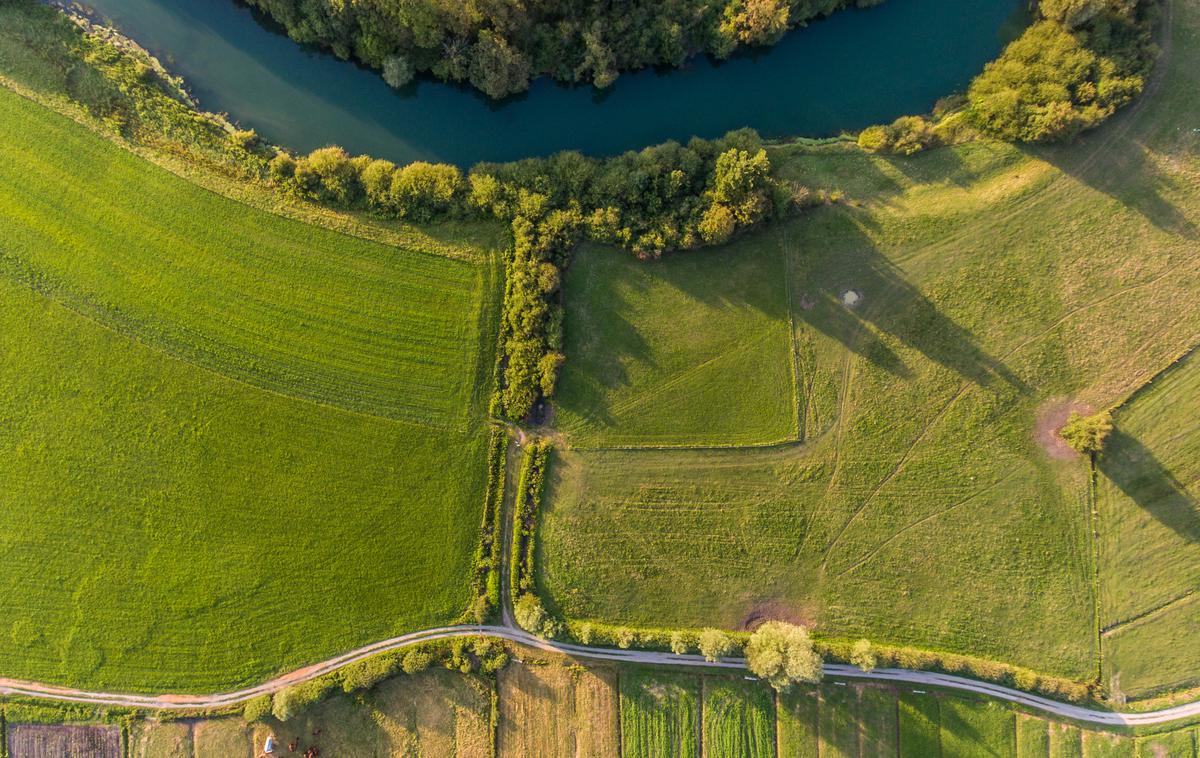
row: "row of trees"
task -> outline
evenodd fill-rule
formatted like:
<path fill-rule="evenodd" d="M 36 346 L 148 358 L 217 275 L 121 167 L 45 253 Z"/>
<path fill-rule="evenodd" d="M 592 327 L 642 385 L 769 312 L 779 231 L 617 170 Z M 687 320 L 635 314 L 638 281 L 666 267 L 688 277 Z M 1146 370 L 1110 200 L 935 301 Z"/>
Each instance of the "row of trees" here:
<path fill-rule="evenodd" d="M 624 71 L 654 65 L 678 66 L 691 54 L 704 51 L 720 58 L 730 55 L 738 46 L 772 44 L 788 29 L 850 5 L 870 6 L 881 0 L 627 0 L 618 4 L 591 0 L 340 0 L 247 0 L 282 24 L 295 40 L 326 46 L 345 59 L 352 57 L 381 70 L 391 86 L 404 87 L 418 73 L 427 73 L 446 81 L 466 82 L 497 99 L 526 89 L 532 76 L 545 74 L 566 82 L 587 82 L 606 88 Z"/>
<path fill-rule="evenodd" d="M 338 146 L 324 147 L 300 158 L 281 152 L 269 161 L 270 180 L 298 196 L 343 208 L 360 209 L 415 222 L 470 216 L 493 217 L 510 222 L 514 241 L 507 262 L 506 290 L 501 328 L 502 386 L 492 414 L 524 419 L 540 398 L 552 396 L 563 360 L 562 337 L 561 274 L 575 245 L 582 239 L 621 245 L 643 257 L 656 257 L 668 251 L 723 243 L 738 231 L 763 221 L 798 198 L 812 198 L 804 189 L 789 190 L 771 177 L 771 163 L 756 133 L 744 129 L 714 141 L 695 139 L 684 145 L 671 142 L 608 159 L 592 159 L 575 152 L 505 164 L 479 164 L 467 176 L 454 166 L 417 162 L 403 166 L 365 156 L 351 156 Z"/>

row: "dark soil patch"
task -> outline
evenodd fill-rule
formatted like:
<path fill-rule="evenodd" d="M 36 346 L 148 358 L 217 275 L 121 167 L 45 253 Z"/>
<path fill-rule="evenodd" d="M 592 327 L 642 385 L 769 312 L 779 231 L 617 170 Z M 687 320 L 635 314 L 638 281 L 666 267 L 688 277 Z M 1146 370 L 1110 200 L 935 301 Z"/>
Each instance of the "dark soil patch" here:
<path fill-rule="evenodd" d="M 744 631 L 753 631 L 766 622 L 777 620 L 807 627 L 811 629 L 813 625 L 812 615 L 801 609 L 777 600 L 759 602 L 751 608 L 741 621 L 738 628 Z"/>
<path fill-rule="evenodd" d="M 119 728 L 112 726 L 84 726 L 17 724 L 9 724 L 8 729 L 8 742 L 9 754 L 17 758 L 121 758 L 121 737 Z"/>
<path fill-rule="evenodd" d="M 1093 412 L 1091 406 L 1073 401 L 1068 398 L 1055 398 L 1044 402 L 1037 412 L 1034 435 L 1039 445 L 1053 460 L 1070 460 L 1080 457 L 1080 454 L 1070 447 L 1058 433 L 1073 411 L 1085 416 Z"/>

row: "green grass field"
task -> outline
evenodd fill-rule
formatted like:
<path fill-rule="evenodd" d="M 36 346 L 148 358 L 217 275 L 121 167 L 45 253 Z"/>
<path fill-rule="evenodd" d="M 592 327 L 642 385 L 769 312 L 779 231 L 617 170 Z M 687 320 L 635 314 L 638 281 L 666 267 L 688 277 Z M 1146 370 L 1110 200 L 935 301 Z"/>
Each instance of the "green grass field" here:
<path fill-rule="evenodd" d="M 621 751 L 623 758 L 700 758 L 700 684 L 697 676 L 681 673 L 667 673 L 636 669 L 626 669 L 620 677 L 620 717 Z"/>
<path fill-rule="evenodd" d="M 5 569 L 0 574 L 0 652 L 8 676 L 100 688 L 147 690 L 209 690 L 250 683 L 369 641 L 452 620 L 464 610 L 483 497 L 485 444 L 480 407 L 490 369 L 495 286 L 485 256 L 478 265 L 387 247 L 280 219 L 200 190 L 29 101 L 0 89 L 0 365 L 0 515 Z"/>
<path fill-rule="evenodd" d="M 587 245 L 576 253 L 564 286 L 566 353 L 572 357 L 565 365 L 555 403 L 557 425 L 576 446 L 729 446 L 770 443 L 796 438 L 798 419 L 785 277 L 783 240 L 764 246 L 758 239 L 723 250 L 708 250 L 646 263 L 618 250 Z"/>
<path fill-rule="evenodd" d="M 766 450 L 591 450 L 567 434 L 552 468 L 543 533 L 542 585 L 567 615 L 629 624 L 742 627 L 767 615 L 805 621 L 825 635 L 870 638 L 985 656 L 1085 680 L 1097 672 L 1096 573 L 1086 461 L 1054 459 L 1038 441 L 1039 425 L 1065 397 L 1099 408 L 1119 400 L 1192 345 L 1200 325 L 1194 296 L 1200 275 L 1195 249 L 1200 212 L 1200 134 L 1179 128 L 1200 115 L 1194 96 L 1200 64 L 1200 9 L 1178 3 L 1161 80 L 1135 109 L 1069 147 L 1034 150 L 981 141 L 905 159 L 871 156 L 844 147 L 779 147 L 773 154 L 783 173 L 809 186 L 842 188 L 856 202 L 822 208 L 710 254 L 734 265 L 757 265 L 765 283 L 780 270 L 767 251 L 784 249 L 805 443 Z M 670 325 L 684 314 L 663 299 L 657 321 Z M 661 385 L 645 377 L 623 391 L 648 393 Z M 602 367 L 609 358 L 596 344 L 588 364 Z M 852 309 L 839 300 L 850 289 L 863 297 Z M 596 368 L 578 384 L 602 381 Z"/>
<path fill-rule="evenodd" d="M 1048 758 L 1051 754 L 1051 742 L 1047 724 L 1044 720 L 1034 717 L 1022 715 L 1018 715 L 1016 723 L 1016 753 L 1019 758 Z"/>
<path fill-rule="evenodd" d="M 934 758 L 941 755 L 940 728 L 940 700 L 928 695 L 906 693 L 898 695 L 899 755 L 903 758 L 917 758 L 922 755 Z"/>
<path fill-rule="evenodd" d="M 779 754 L 783 758 L 819 758 L 819 746 L 818 719 L 820 706 L 817 688 L 797 686 L 781 693 L 778 700 L 777 721 Z"/>
<path fill-rule="evenodd" d="M 964 700 L 956 697 L 947 697 L 942 699 L 940 706 L 941 724 L 941 750 L 943 756 L 958 758 L 1001 758 L 1015 754 L 1015 715 L 1007 706 L 989 701 Z"/>
<path fill-rule="evenodd" d="M 776 710 L 774 692 L 763 683 L 750 683 L 740 679 L 706 678 L 703 683 L 702 739 L 705 757 L 725 756 L 745 758 L 776 758 Z"/>
<path fill-rule="evenodd" d="M 1194 355 L 1171 368 L 1117 411 L 1113 440 L 1098 461 L 1098 505 L 1104 538 L 1101 542 L 1105 671 L 1113 686 L 1132 697 L 1200 682 L 1200 651 L 1194 643 L 1200 633 L 1200 599 L 1194 592 L 1200 577 L 1200 435 L 1200 363 Z"/>

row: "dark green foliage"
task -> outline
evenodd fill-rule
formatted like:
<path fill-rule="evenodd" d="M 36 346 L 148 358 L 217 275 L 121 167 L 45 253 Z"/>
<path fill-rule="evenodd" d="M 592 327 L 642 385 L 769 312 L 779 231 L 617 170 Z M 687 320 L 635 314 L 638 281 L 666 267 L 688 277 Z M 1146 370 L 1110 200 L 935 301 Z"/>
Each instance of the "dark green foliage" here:
<path fill-rule="evenodd" d="M 483 623 L 499 605 L 499 576 L 501 552 L 498 538 L 500 533 L 500 507 L 503 500 L 506 480 L 506 456 L 508 437 L 503 427 L 494 426 L 490 434 L 488 454 L 488 481 L 480 530 L 480 543 L 476 553 L 473 583 L 475 598 L 468 615 L 479 623 Z"/>
<path fill-rule="evenodd" d="M 545 473 L 551 447 L 548 441 L 538 440 L 528 443 L 525 449 L 517 488 L 514 518 L 513 543 L 513 564 L 511 568 L 511 584 L 515 593 L 520 595 L 534 591 L 534 558 L 536 529 L 543 495 Z"/>
<path fill-rule="evenodd" d="M 880 0 L 635 0 L 619 3 L 602 3 L 591 0 L 550 0 L 483 2 L 441 2 L 435 0 L 249 0 L 285 26 L 293 40 L 326 45 L 342 58 L 352 57 L 383 70 L 384 77 L 394 88 L 406 85 L 416 72 L 426 72 L 444 80 L 468 82 L 494 99 L 527 89 L 531 76 L 546 74 L 565 81 L 586 82 L 605 88 L 617 78 L 619 71 L 658 65 L 678 66 L 690 55 L 701 50 L 723 58 L 739 46 L 772 44 L 788 29 L 847 6 L 867 7 Z"/>
<path fill-rule="evenodd" d="M 1055 0 L 1042 6 L 1045 19 L 1034 24 L 979 75 L 969 89 L 969 113 L 973 122 L 988 133 L 1003 139 L 1028 142 L 1050 142 L 1071 138 L 1083 130 L 1096 126 L 1140 93 L 1156 51 L 1151 41 L 1152 5 L 1144 0 Z"/>
<path fill-rule="evenodd" d="M 246 702 L 243 708 L 243 718 L 248 722 L 252 723 L 261 721 L 271 714 L 272 706 L 272 697 L 269 693 L 254 698 Z"/>

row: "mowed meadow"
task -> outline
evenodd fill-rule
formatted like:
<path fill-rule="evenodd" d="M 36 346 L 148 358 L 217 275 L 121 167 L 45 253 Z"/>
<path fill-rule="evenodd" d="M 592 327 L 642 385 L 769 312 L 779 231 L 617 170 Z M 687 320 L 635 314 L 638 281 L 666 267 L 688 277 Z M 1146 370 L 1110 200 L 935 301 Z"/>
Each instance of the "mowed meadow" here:
<path fill-rule="evenodd" d="M 768 616 L 803 621 L 827 637 L 860 637 L 990 657 L 1081 680 L 1093 679 L 1104 664 L 1098 632 L 1109 573 L 1098 568 L 1087 460 L 1046 449 L 1056 414 L 1067 401 L 1100 409 L 1118 402 L 1190 348 L 1200 333 L 1200 312 L 1193 295 L 1200 283 L 1200 132 L 1196 132 L 1200 7 L 1180 2 L 1164 26 L 1166 54 L 1145 98 L 1109 125 L 1064 148 L 1033 149 L 980 141 L 906 158 L 872 156 L 844 146 L 777 146 L 772 154 L 782 174 L 812 187 L 843 189 L 849 199 L 704 254 L 733 274 L 705 289 L 688 289 L 688 279 L 666 276 L 656 324 L 682 327 L 649 331 L 639 299 L 625 294 L 632 315 L 609 323 L 585 308 L 568 309 L 566 332 L 590 336 L 593 352 L 566 373 L 559 411 L 564 433 L 551 464 L 539 559 L 541 588 L 565 616 L 631 625 L 742 628 Z M 705 420 L 755 417 L 742 409 L 753 400 L 769 418 L 783 393 L 714 373 L 700 389 L 676 382 L 666 371 L 625 371 L 625 385 L 610 378 L 631 362 L 620 350 L 645 343 L 647 356 L 689 353 L 716 360 L 727 319 L 688 320 L 716 301 L 729 313 L 773 314 L 794 326 L 791 345 L 767 342 L 749 360 L 784 366 L 794 356 L 799 444 L 714 451 Z M 615 415 L 603 434 L 630 447 L 655 442 L 649 426 L 658 408 L 671 410 L 695 431 L 672 450 L 596 449 L 589 430 L 573 420 L 571 386 L 616 386 L 609 396 L 654 397 L 644 414 Z M 619 268 L 602 261 L 589 269 L 608 272 L 617 284 L 593 284 L 601 290 L 640 293 Z M 738 287 L 741 266 L 756 267 L 766 295 Z M 783 313 L 760 305 L 783 298 Z M 1127 656 L 1154 656 L 1134 644 Z M 624 315 L 620 299 L 607 308 Z"/>
<path fill-rule="evenodd" d="M 1103 599 L 1102 642 L 1105 649 L 1106 677 L 1115 690 L 1133 698 L 1200 684 L 1200 650 L 1194 642 L 1200 634 L 1200 597 L 1195 593 L 1200 575 L 1200 365 L 1194 352 L 1134 395 L 1115 414 L 1115 429 L 1109 446 L 1098 459 L 1098 509 L 1102 527 L 1101 555 Z"/>
<path fill-rule="evenodd" d="M 206 691 L 250 683 L 392 634 L 453 621 L 464 611 L 483 498 L 486 448 L 482 406 L 490 383 L 499 275 L 493 250 L 459 260 L 391 247 L 276 217 L 207 192 L 133 156 L 75 123 L 0 88 L 0 415 L 0 651 L 8 676 L 96 688 Z"/>

